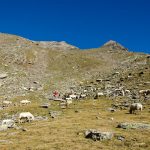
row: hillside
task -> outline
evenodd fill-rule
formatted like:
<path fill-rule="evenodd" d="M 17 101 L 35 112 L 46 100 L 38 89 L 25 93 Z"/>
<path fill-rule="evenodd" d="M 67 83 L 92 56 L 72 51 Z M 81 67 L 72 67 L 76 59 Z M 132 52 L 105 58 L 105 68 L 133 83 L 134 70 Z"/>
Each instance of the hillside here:
<path fill-rule="evenodd" d="M 77 149 L 81 150 L 90 148 L 93 149 L 149 149 L 149 130 L 126 130 L 115 128 L 121 122 L 136 122 L 149 123 L 150 95 L 150 58 L 149 54 L 131 52 L 126 48 L 120 44 L 114 41 L 109 41 L 102 46 L 97 48 L 82 50 L 65 42 L 47 41 L 33 41 L 14 35 L 0 33 L 0 102 L 1 100 L 0 113 L 1 121 L 4 119 L 12 119 L 16 121 L 16 125 L 23 128 L 10 129 L 5 131 L 0 131 L 0 149 L 10 150 L 13 149 L 34 150 L 65 149 L 63 150 Z M 86 129 L 93 129 L 95 128 L 104 131 L 111 131 L 115 132 L 115 136 L 112 141 L 97 142 L 84 138 L 84 133 Z M 60 102 L 48 100 L 53 96 L 53 90 L 59 91 L 61 99 L 67 93 L 73 92 L 79 95 L 85 95 L 85 98 L 81 97 L 66 108 L 62 110 Z M 16 118 L 20 112 L 31 112 L 37 120 L 30 123 L 19 124 Z M 144 111 L 137 115 L 128 114 L 129 105 L 134 102 L 141 102 L 144 106 Z M 29 99 L 32 103 L 25 106 L 20 105 L 20 100 Z M 61 116 L 54 118 L 50 116 L 51 111 L 61 112 Z M 3 100 L 7 100 L 14 104 L 7 107 L 3 107 Z M 118 135 L 125 138 L 122 142 L 117 140 Z M 49 104 L 47 109 L 40 107 L 42 104 Z M 142 95 L 140 93 L 141 90 L 148 91 Z"/>
<path fill-rule="evenodd" d="M 25 87 L 34 86 L 32 82 L 37 81 L 42 87 L 42 91 L 45 93 L 55 89 L 62 90 L 63 92 L 71 86 L 77 85 L 85 79 L 89 79 L 97 74 L 101 74 L 109 72 L 120 67 L 126 67 L 131 64 L 130 61 L 134 61 L 135 57 L 146 57 L 146 55 L 142 54 L 131 53 L 126 51 L 123 51 L 121 46 L 119 51 L 118 46 L 116 50 L 112 50 L 111 47 L 106 44 L 101 48 L 90 50 L 86 50 L 82 51 L 75 47 L 64 42 L 38 42 L 32 41 L 13 35 L 4 34 L 0 34 L 0 51 L 1 55 L 0 64 L 1 62 L 0 69 L 2 73 L 7 73 L 8 77 L 4 80 L 1 80 L 1 95 L 7 95 L 7 93 L 12 94 L 12 90 L 16 95 L 25 93 L 22 88 Z M 8 87 L 6 92 L 5 89 L 9 84 L 9 90 Z M 113 47 L 116 48 L 116 46 Z"/>

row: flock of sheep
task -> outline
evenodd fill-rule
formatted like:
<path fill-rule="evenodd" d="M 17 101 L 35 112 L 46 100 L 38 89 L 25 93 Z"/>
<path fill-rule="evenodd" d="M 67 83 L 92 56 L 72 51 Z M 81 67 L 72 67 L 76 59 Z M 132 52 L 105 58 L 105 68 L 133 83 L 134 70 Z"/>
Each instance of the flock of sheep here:
<path fill-rule="evenodd" d="M 21 114 L 20 112 L 18 119 L 19 119 L 18 121 L 19 123 L 28 122 L 32 122 L 30 121 L 34 120 L 34 116 L 29 112 L 22 112 Z M 12 102 L 7 100 L 3 100 L 5 101 L 2 101 L 2 105 L 3 109 L 4 107 L 8 107 L 8 106 L 12 105 Z M 21 100 L 20 103 L 20 105 L 26 105 L 31 103 L 31 101 L 27 100 Z M 8 124 L 9 121 L 9 124 L 11 119 L 6 119 L 2 121 L 2 125 L 7 124 Z M 17 105 L 15 104 L 14 104 L 15 106 Z"/>
<path fill-rule="evenodd" d="M 21 112 L 19 115 L 18 119 L 18 123 L 30 122 L 34 120 L 36 118 L 29 112 Z M 136 110 L 138 111 L 142 111 L 143 107 L 141 103 L 134 103 L 130 105 L 129 112 L 130 114 L 134 114 Z M 73 99 L 76 99 L 76 96 L 75 95 L 71 95 L 59 104 L 61 105 L 59 106 L 66 106 L 66 107 L 71 104 Z M 31 101 L 27 100 L 21 100 L 20 103 L 20 105 L 26 105 L 31 103 Z M 12 104 L 12 103 L 13 102 L 9 101 L 6 100 L 2 102 L 4 106 L 8 106 Z M 7 123 L 9 119 L 5 119 L 7 120 L 3 120 L 2 124 L 7 124 Z"/>

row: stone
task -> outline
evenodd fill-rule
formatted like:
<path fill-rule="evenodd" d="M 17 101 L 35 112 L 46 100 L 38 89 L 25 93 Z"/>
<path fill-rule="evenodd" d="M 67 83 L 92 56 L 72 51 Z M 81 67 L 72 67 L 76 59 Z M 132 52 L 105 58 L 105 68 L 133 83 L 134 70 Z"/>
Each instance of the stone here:
<path fill-rule="evenodd" d="M 88 129 L 90 130 L 86 130 L 85 133 L 85 138 L 89 138 L 95 141 L 99 140 L 98 141 L 108 140 L 112 139 L 114 135 L 113 134 L 112 132 L 102 132 L 95 129 Z"/>
<path fill-rule="evenodd" d="M 123 136 L 117 136 L 117 139 L 120 141 L 125 141 L 125 137 Z"/>
<path fill-rule="evenodd" d="M 119 123 L 117 127 L 119 128 L 128 129 L 149 129 L 150 131 L 150 124 L 140 123 L 130 123 L 124 122 L 126 123 Z"/>
<path fill-rule="evenodd" d="M 61 105 L 60 108 L 62 109 L 66 109 L 68 107 L 64 105 Z"/>
<path fill-rule="evenodd" d="M 75 110 L 75 113 L 80 113 L 82 111 L 78 110 Z"/>
<path fill-rule="evenodd" d="M 0 79 L 4 79 L 8 77 L 9 76 L 5 73 L 1 74 L 0 75 Z"/>
<path fill-rule="evenodd" d="M 44 120 L 48 120 L 48 117 L 44 116 L 37 116 L 36 115 L 35 120 L 39 121 Z"/>
<path fill-rule="evenodd" d="M 101 119 L 103 119 L 97 116 L 96 117 L 97 120 Z"/>
<path fill-rule="evenodd" d="M 49 104 L 47 103 L 45 103 L 39 106 L 42 108 L 49 108 Z"/>
<path fill-rule="evenodd" d="M 116 109 L 112 108 L 108 108 L 107 110 L 111 112 L 116 112 Z"/>
<path fill-rule="evenodd" d="M 26 128 L 21 128 L 21 130 L 25 132 L 28 131 Z"/>
<path fill-rule="evenodd" d="M 60 111 L 50 111 L 49 113 L 52 118 L 56 118 L 60 115 L 61 115 L 62 112 Z"/>

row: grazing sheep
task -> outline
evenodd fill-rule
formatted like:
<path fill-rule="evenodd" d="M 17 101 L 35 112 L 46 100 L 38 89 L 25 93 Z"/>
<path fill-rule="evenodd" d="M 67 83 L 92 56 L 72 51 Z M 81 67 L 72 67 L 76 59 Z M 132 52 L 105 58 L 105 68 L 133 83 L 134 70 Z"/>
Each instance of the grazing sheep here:
<path fill-rule="evenodd" d="M 72 98 L 71 97 L 67 98 L 69 97 L 65 98 L 66 102 L 68 100 L 72 100 Z"/>
<path fill-rule="evenodd" d="M 134 103 L 132 104 L 131 105 L 129 110 L 130 114 L 136 113 L 135 112 L 135 110 L 140 110 L 141 112 L 143 107 L 141 103 Z"/>
<path fill-rule="evenodd" d="M 4 107 L 7 107 L 13 103 L 10 101 L 4 100 L 2 103 Z"/>
<path fill-rule="evenodd" d="M 98 91 L 97 96 L 104 96 L 104 93 L 103 92 L 99 92 Z"/>
<path fill-rule="evenodd" d="M 68 96 L 73 99 L 77 99 L 77 95 L 72 94 L 70 95 Z"/>
<path fill-rule="evenodd" d="M 144 96 L 148 95 L 149 93 L 150 95 L 150 89 L 146 89 L 148 90 L 140 90 L 139 93 L 140 94 Z"/>
<path fill-rule="evenodd" d="M 88 95 L 85 94 L 82 94 L 81 93 L 80 98 L 84 98 Z"/>
<path fill-rule="evenodd" d="M 34 120 L 34 116 L 29 112 L 23 112 L 19 114 L 19 123 L 22 123 L 22 121 L 25 122 L 32 122 L 30 121 Z"/>
<path fill-rule="evenodd" d="M 22 100 L 21 99 L 20 104 L 25 105 L 26 105 L 32 102 L 28 100 Z"/>

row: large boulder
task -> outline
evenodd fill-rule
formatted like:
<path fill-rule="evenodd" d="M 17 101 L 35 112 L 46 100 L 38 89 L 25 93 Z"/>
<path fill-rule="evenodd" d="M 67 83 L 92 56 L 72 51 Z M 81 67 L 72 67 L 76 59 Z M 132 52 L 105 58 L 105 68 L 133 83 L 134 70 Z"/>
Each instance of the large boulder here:
<path fill-rule="evenodd" d="M 89 138 L 95 141 L 100 140 L 98 141 L 108 140 L 112 139 L 114 135 L 112 132 L 103 132 L 93 129 L 88 129 L 90 130 L 86 130 L 85 133 L 85 138 Z"/>
<path fill-rule="evenodd" d="M 6 119 L 2 121 L 0 127 L 0 131 L 6 130 L 10 128 L 15 128 L 16 124 L 15 126 L 15 121 L 11 119 Z"/>

